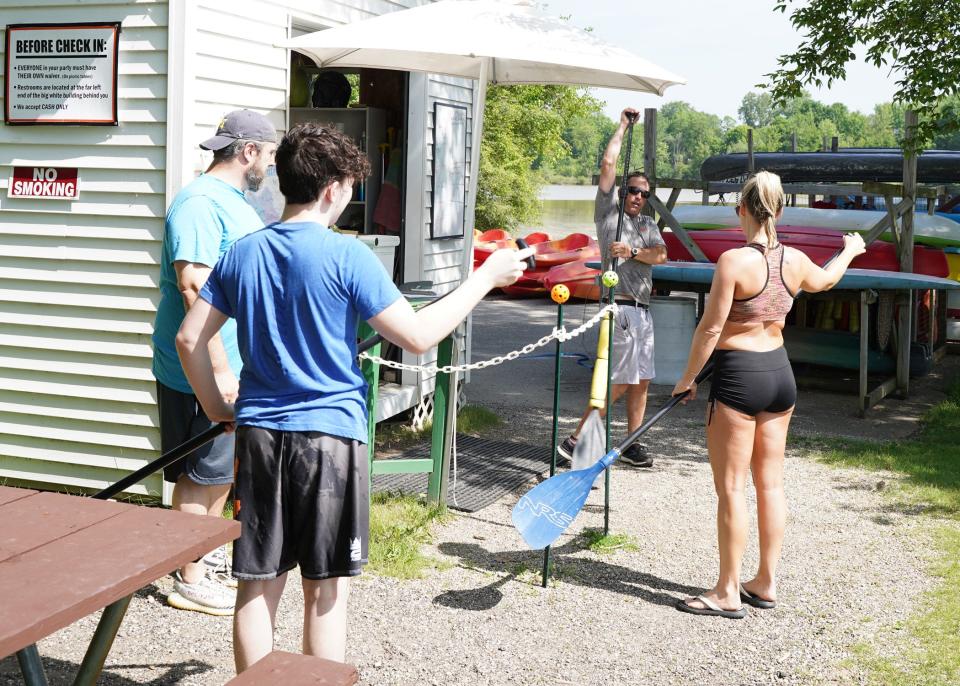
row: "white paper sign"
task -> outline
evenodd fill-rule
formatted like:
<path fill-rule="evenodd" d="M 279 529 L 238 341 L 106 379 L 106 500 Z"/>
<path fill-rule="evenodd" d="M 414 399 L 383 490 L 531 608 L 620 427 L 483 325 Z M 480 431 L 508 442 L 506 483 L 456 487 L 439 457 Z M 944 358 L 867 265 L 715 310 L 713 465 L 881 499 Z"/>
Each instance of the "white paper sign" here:
<path fill-rule="evenodd" d="M 119 23 L 85 23 L 81 24 L 8 25 L 6 32 L 5 122 L 9 124 L 91 124 L 112 125 L 117 123 L 117 70 Z"/>

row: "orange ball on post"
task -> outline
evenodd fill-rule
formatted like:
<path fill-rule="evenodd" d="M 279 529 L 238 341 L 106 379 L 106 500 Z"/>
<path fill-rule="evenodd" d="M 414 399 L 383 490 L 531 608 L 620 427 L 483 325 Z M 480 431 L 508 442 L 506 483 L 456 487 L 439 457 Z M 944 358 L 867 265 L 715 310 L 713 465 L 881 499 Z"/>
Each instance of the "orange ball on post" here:
<path fill-rule="evenodd" d="M 551 297 L 554 302 L 558 304 L 563 304 L 569 299 L 570 295 L 569 288 L 564 284 L 556 284 L 551 290 Z"/>

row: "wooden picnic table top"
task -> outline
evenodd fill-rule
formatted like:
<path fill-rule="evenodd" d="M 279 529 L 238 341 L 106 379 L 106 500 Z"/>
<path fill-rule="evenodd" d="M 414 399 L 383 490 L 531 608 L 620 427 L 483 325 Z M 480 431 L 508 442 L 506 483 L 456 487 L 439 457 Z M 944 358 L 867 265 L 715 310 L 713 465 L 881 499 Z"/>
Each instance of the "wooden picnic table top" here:
<path fill-rule="evenodd" d="M 0 659 L 30 645 L 81 618 L 127 596 L 186 563 L 239 536 L 241 524 L 221 518 L 193 515 L 165 509 L 61 494 L 0 486 Z"/>

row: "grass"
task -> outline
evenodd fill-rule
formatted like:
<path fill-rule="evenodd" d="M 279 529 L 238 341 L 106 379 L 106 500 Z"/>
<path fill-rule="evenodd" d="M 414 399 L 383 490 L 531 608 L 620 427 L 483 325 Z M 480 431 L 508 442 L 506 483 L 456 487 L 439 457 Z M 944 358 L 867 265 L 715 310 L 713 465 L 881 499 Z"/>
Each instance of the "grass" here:
<path fill-rule="evenodd" d="M 604 535 L 603 531 L 599 529 L 587 529 L 581 535 L 585 542 L 588 549 L 599 554 L 610 554 L 617 550 L 621 550 L 634 551 L 638 549 L 631 537 L 625 534 L 612 534 Z"/>
<path fill-rule="evenodd" d="M 931 574 L 938 580 L 922 601 L 916 614 L 901 625 L 879 637 L 878 645 L 887 645 L 881 656 L 874 645 L 860 644 L 854 647 L 854 656 L 849 665 L 866 672 L 870 684 L 877 686 L 930 686 L 960 683 L 960 527 L 956 524 L 960 518 L 960 383 L 954 382 L 948 399 L 925 413 L 919 435 L 913 440 L 878 444 L 848 440 L 799 440 L 792 443 L 812 450 L 816 458 L 830 464 L 893 473 L 895 478 L 878 482 L 895 506 L 927 518 L 933 544 Z"/>
<path fill-rule="evenodd" d="M 401 450 L 429 439 L 432 428 L 432 422 L 427 422 L 422 430 L 415 430 L 404 424 L 383 422 L 378 425 L 375 438 L 375 450 L 378 454 L 382 450 Z M 501 420 L 496 414 L 482 407 L 469 405 L 465 405 L 457 415 L 457 434 L 480 435 L 486 430 L 500 424 Z"/>
<path fill-rule="evenodd" d="M 369 569 L 381 575 L 404 579 L 421 578 L 427 569 L 438 567 L 439 562 L 422 554 L 422 546 L 432 541 L 432 524 L 445 522 L 448 516 L 445 508 L 438 506 L 429 506 L 412 496 L 384 493 L 377 493 L 372 496 L 370 518 Z"/>

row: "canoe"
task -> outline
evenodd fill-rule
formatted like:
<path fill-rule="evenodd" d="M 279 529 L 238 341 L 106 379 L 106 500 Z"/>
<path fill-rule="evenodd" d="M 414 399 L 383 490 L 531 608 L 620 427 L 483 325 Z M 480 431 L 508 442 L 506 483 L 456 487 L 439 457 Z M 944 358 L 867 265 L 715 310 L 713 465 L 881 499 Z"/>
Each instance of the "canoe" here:
<path fill-rule="evenodd" d="M 855 182 L 872 181 L 903 182 L 903 155 L 899 149 L 852 149 L 835 152 L 754 152 L 754 168 L 778 173 L 784 183 L 811 182 Z M 921 183 L 960 183 L 960 151 L 931 150 L 923 152 L 917 159 L 917 180 Z M 704 181 L 719 181 L 738 178 L 748 173 L 748 153 L 729 153 L 709 157 L 701 164 L 700 175 Z"/>
<path fill-rule="evenodd" d="M 938 277 L 909 273 L 851 268 L 847 270 L 834 289 L 863 290 L 925 290 L 929 289 L 944 290 L 960 289 L 960 282 Z M 653 279 L 675 283 L 711 284 L 716 265 L 709 262 L 669 262 L 653 266 Z"/>
<path fill-rule="evenodd" d="M 843 232 L 851 231 L 866 232 L 882 218 L 886 216 L 886 212 L 861 210 L 838 210 L 788 207 L 784 209 L 783 216 L 778 223 L 778 229 L 790 227 L 806 227 L 825 228 Z M 739 227 L 732 205 L 677 205 L 671 213 L 683 227 L 695 230 L 706 230 Z M 960 247 L 960 224 L 938 215 L 914 214 L 914 243 L 938 247 L 955 246 Z M 891 240 L 890 232 L 886 232 L 879 237 L 884 240 Z"/>
<path fill-rule="evenodd" d="M 784 226 L 777 229 L 778 238 L 784 244 L 802 251 L 816 264 L 823 265 L 843 246 L 843 233 L 815 227 Z M 716 262 L 720 255 L 728 249 L 743 247 L 744 236 L 740 228 L 706 231 L 692 231 L 688 234 L 711 262 Z M 867 252 L 854 260 L 851 267 L 889 271 L 900 271 L 897 253 L 894 244 L 878 240 L 867 246 Z M 948 277 L 950 270 L 943 249 L 915 245 L 913 253 L 914 272 L 931 276 Z M 662 235 L 667 245 L 668 259 L 675 261 L 694 261 L 693 257 L 672 231 L 664 231 Z"/>
<path fill-rule="evenodd" d="M 859 369 L 860 355 L 860 336 L 849 332 L 819 329 L 808 327 L 787 326 L 783 331 L 784 343 L 791 363 L 805 363 L 834 368 L 854 370 Z M 915 377 L 927 375 L 932 368 L 932 358 L 929 348 L 926 344 L 913 342 L 911 346 L 910 363 L 910 376 Z M 867 358 L 868 369 L 871 373 L 888 375 L 896 372 L 896 361 L 892 354 L 869 347 Z"/>

